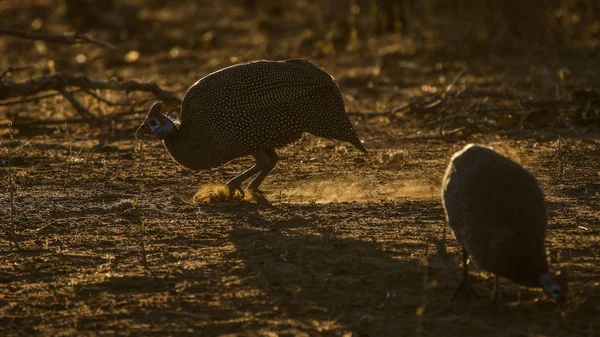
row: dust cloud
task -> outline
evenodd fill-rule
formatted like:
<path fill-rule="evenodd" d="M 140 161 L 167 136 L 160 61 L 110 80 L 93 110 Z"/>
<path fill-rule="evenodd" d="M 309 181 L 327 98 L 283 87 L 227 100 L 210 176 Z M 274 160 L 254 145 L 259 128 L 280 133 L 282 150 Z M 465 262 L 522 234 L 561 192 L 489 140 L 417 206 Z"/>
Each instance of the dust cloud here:
<path fill-rule="evenodd" d="M 493 142 L 495 143 L 491 143 L 487 146 L 489 146 L 495 151 L 503 156 L 512 160 L 517 163 L 522 165 L 522 160 L 528 158 L 521 158 L 521 156 L 517 151 L 517 150 L 512 147 L 507 145 L 500 142 Z"/>
<path fill-rule="evenodd" d="M 389 182 L 390 183 L 373 183 L 362 181 L 357 181 L 347 178 L 331 178 L 300 181 L 284 189 L 278 190 L 272 189 L 267 197 L 270 201 L 277 202 L 303 203 L 312 202 L 320 203 L 343 202 L 375 202 L 386 199 L 392 200 L 405 198 L 418 199 L 439 198 L 439 185 L 415 179 Z M 210 183 L 201 186 L 192 197 L 179 196 L 183 201 L 191 203 L 208 203 L 208 204 L 242 200 L 246 198 L 237 191 L 231 192 L 226 186 L 214 183 Z M 247 194 L 247 198 L 253 197 Z"/>
<path fill-rule="evenodd" d="M 368 182 L 351 180 L 346 178 L 334 178 L 330 179 L 323 179 L 299 182 L 281 191 L 281 201 L 296 203 L 309 202 L 323 203 L 338 202 L 350 202 L 355 201 L 360 202 L 379 201 L 383 199 L 397 199 L 401 198 L 422 199 L 438 198 L 440 193 L 439 190 L 440 186 L 429 182 L 418 180 L 410 180 L 396 181 L 385 183 L 372 183 Z M 276 202 L 280 195 L 278 191 L 277 193 L 271 194 L 270 199 Z"/>
<path fill-rule="evenodd" d="M 207 203 L 224 202 L 243 199 L 243 197 L 238 190 L 232 193 L 228 187 L 224 185 L 220 184 L 213 183 L 209 183 L 201 186 L 191 198 L 190 202 L 195 203 Z"/>

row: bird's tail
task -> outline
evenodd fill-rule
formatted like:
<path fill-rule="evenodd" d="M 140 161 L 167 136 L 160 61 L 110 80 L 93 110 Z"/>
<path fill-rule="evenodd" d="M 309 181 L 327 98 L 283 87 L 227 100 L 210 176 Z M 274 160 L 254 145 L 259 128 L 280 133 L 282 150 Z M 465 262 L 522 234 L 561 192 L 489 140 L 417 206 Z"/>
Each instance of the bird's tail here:
<path fill-rule="evenodd" d="M 345 120 L 341 120 L 341 125 L 334 129 L 335 136 L 332 138 L 348 142 L 361 151 L 366 154 L 368 154 L 368 152 L 361 141 L 358 137 L 350 121 L 346 118 Z"/>
<path fill-rule="evenodd" d="M 361 151 L 366 154 L 368 154 L 368 152 L 359 139 L 357 142 L 352 142 L 352 143 L 355 147 Z"/>
<path fill-rule="evenodd" d="M 352 144 L 352 145 L 361 151 L 366 154 L 368 154 L 368 152 L 362 143 L 355 134 L 353 138 L 353 139 L 348 141 Z"/>

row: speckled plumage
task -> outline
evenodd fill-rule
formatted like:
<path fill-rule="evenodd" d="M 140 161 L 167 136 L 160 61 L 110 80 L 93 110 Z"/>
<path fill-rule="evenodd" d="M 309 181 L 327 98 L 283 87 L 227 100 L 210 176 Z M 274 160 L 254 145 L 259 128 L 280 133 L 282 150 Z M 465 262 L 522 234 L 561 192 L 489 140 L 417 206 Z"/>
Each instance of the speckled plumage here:
<path fill-rule="evenodd" d="M 469 145 L 454 155 L 444 177 L 443 201 L 447 219 L 461 245 L 483 269 L 512 280 L 524 286 L 540 287 L 540 275 L 548 271 L 544 245 L 545 234 L 547 226 L 547 215 L 543 194 L 534 176 L 520 165 L 488 148 L 475 145 Z"/>
<path fill-rule="evenodd" d="M 216 166 L 238 157 L 249 155 L 261 148 L 279 148 L 299 139 L 304 132 L 327 138 L 348 141 L 361 150 L 366 152 L 356 135 L 345 113 L 344 103 L 340 92 L 330 75 L 309 61 L 293 59 L 285 61 L 258 61 L 232 66 L 210 74 L 195 83 L 187 92 L 183 101 L 179 131 L 174 137 L 165 139 L 165 144 L 179 163 L 191 169 L 201 169 Z"/>
<path fill-rule="evenodd" d="M 284 61 L 255 61 L 232 66 L 207 75 L 190 87 L 183 100 L 179 128 L 164 138 L 165 145 L 175 160 L 189 169 L 203 169 L 217 166 L 238 157 L 249 155 L 265 155 L 276 162 L 277 156 L 274 150 L 298 140 L 304 132 L 331 139 L 347 141 L 362 151 L 366 152 L 345 113 L 344 101 L 337 86 L 330 75 L 315 64 L 303 59 L 292 59 Z"/>

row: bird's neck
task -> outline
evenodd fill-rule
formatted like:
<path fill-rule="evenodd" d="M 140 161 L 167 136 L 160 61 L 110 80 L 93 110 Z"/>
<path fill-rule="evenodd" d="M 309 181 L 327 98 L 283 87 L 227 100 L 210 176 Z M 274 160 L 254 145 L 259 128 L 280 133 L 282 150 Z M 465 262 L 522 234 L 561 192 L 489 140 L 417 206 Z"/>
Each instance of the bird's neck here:
<path fill-rule="evenodd" d="M 163 140 L 166 148 L 175 161 L 187 168 L 194 170 L 207 169 L 218 165 L 221 163 L 213 152 L 213 147 L 208 143 L 206 143 L 196 137 L 190 137 L 189 133 L 186 129 L 182 129 L 181 126 L 176 126 L 176 128 L 168 137 Z"/>
<path fill-rule="evenodd" d="M 167 137 L 163 139 L 164 144 L 166 148 L 171 155 L 176 161 L 181 162 L 181 160 L 177 158 L 183 155 L 183 148 L 185 141 L 182 136 L 182 134 L 177 126 L 173 124 L 174 130 L 169 133 Z"/>
<path fill-rule="evenodd" d="M 164 116 L 166 119 L 166 123 L 165 123 L 163 131 L 162 131 L 165 136 L 164 140 L 177 136 L 179 129 L 178 125 L 170 118 L 166 116 Z"/>
<path fill-rule="evenodd" d="M 542 288 L 545 288 L 544 285 L 544 284 L 548 284 L 552 282 L 553 276 L 552 272 L 546 271 L 540 275 L 539 279 L 539 283 Z M 547 289 L 543 289 L 545 290 Z"/>

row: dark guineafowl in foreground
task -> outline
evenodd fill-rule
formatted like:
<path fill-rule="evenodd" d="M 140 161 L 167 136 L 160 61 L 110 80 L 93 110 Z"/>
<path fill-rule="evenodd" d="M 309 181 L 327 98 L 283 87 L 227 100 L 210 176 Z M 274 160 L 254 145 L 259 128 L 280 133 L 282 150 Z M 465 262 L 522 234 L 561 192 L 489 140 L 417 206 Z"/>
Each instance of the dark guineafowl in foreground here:
<path fill-rule="evenodd" d="M 292 59 L 284 61 L 256 61 L 232 66 L 210 74 L 195 83 L 187 92 L 182 103 L 180 123 L 176 124 L 160 112 L 162 103 L 158 102 L 153 105 L 147 117 L 136 132 L 136 137 L 141 134 L 150 134 L 163 141 L 167 149 L 176 161 L 189 169 L 198 170 L 217 166 L 239 157 L 251 155 L 256 159 L 256 165 L 229 181 L 227 187 L 241 191 L 240 185 L 251 176 L 259 173 L 247 188 L 254 192 L 278 162 L 278 156 L 275 150 L 299 139 L 305 131 L 317 136 L 349 142 L 361 151 L 366 152 L 345 113 L 344 101 L 338 88 L 329 74 L 313 63 L 302 59 Z"/>
<path fill-rule="evenodd" d="M 478 265 L 485 270 L 496 274 L 494 296 L 495 301 L 500 302 L 498 276 L 506 277 L 521 285 L 529 287 L 541 287 L 549 297 L 559 300 L 565 299 L 567 294 L 566 274 L 554 274 L 549 271 L 544 248 L 545 234 L 547 227 L 547 213 L 542 192 L 534 176 L 520 165 L 488 148 L 471 144 L 454 154 L 444 176 L 442 196 L 447 221 L 454 232 L 463 249 L 463 258 L 464 278 L 457 292 L 462 289 L 469 295 L 471 291 L 469 283 L 467 258 L 470 254 Z"/>

